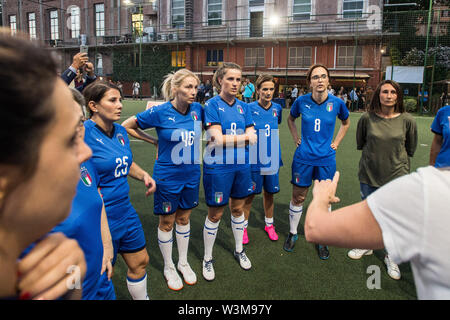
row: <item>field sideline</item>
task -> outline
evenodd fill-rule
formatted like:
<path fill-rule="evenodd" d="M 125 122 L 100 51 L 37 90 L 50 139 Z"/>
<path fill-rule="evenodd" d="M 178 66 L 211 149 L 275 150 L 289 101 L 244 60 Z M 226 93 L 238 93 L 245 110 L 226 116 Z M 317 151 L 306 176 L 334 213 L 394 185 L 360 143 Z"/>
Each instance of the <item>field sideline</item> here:
<path fill-rule="evenodd" d="M 215 262 L 216 279 L 211 283 L 203 279 L 201 263 L 203 256 L 203 236 L 202 232 L 207 210 L 204 199 L 203 186 L 200 190 L 199 206 L 193 210 L 191 218 L 191 238 L 188 258 L 191 266 L 197 275 L 198 281 L 194 286 L 185 285 L 181 291 L 175 292 L 168 289 L 163 274 L 163 260 L 158 246 L 157 237 L 158 217 L 153 214 L 153 196 L 145 198 L 143 184 L 130 178 L 130 196 L 133 205 L 139 214 L 144 228 L 150 260 L 148 268 L 148 288 L 150 300 L 287 300 L 308 299 L 416 299 L 415 288 L 409 263 L 401 265 L 402 279 L 398 281 L 392 280 L 387 274 L 383 260 L 384 256 L 383 251 L 377 251 L 373 254 L 355 262 L 347 257 L 347 249 L 330 247 L 330 258 L 325 261 L 319 260 L 313 244 L 307 243 L 304 238 L 303 226 L 305 214 L 311 198 L 311 190 L 305 203 L 299 230 L 300 237 L 293 252 L 289 253 L 282 248 L 289 229 L 288 218 L 288 209 L 292 188 L 290 182 L 291 162 L 295 147 L 289 132 L 286 121 L 289 112 L 286 108 L 283 112 L 283 122 L 280 129 L 281 148 L 284 165 L 280 171 L 280 182 L 281 192 L 275 196 L 275 204 L 274 223 L 280 238 L 277 242 L 271 242 L 264 231 L 264 218 L 261 194 L 255 198 L 248 229 L 250 243 L 244 247 L 252 263 L 252 269 L 244 272 L 233 258 L 234 241 L 230 224 L 230 212 L 226 209 L 221 222 L 213 253 Z M 357 122 L 362 113 L 350 113 L 351 126 L 337 152 L 337 168 L 341 174 L 337 194 L 342 201 L 335 208 L 351 204 L 360 200 L 358 179 L 357 175 L 360 152 L 356 150 L 355 132 Z M 432 137 L 430 127 L 433 117 L 416 117 L 419 133 L 419 140 L 416 153 L 411 162 L 412 170 L 427 165 Z M 155 146 L 134 139 L 131 143 L 134 160 L 148 172 L 152 173 L 155 156 Z M 120 257 L 115 266 L 114 282 L 117 298 L 125 300 L 131 299 L 126 286 L 126 266 Z M 121 121 L 145 109 L 146 101 L 135 101 L 125 100 Z M 381 269 L 381 289 L 367 289 L 367 282 L 372 273 L 367 273 L 367 268 L 373 264 Z M 174 262 L 177 263 L 176 241 L 174 240 Z"/>

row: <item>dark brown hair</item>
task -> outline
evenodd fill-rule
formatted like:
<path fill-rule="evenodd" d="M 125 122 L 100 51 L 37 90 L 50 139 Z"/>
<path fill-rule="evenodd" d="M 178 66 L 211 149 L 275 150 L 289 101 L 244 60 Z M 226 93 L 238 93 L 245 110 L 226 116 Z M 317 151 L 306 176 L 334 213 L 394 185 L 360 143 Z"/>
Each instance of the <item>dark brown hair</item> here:
<path fill-rule="evenodd" d="M 311 66 L 307 72 L 306 79 L 308 86 L 310 83 L 311 79 L 311 75 L 314 69 L 321 67 L 325 69 L 327 73 L 328 78 L 330 79 L 330 74 L 328 69 L 325 65 L 321 64 L 315 64 Z"/>
<path fill-rule="evenodd" d="M 90 84 L 83 90 L 83 94 L 86 102 L 88 111 L 89 113 L 89 117 L 92 117 L 93 113 L 91 109 L 89 107 L 89 102 L 92 101 L 96 103 L 99 103 L 102 99 L 107 91 L 114 89 L 118 90 L 120 92 L 119 88 L 116 85 L 106 81 L 101 80 L 103 81 L 98 80 Z"/>
<path fill-rule="evenodd" d="M 382 80 L 378 85 L 375 90 L 373 94 L 372 99 L 368 108 L 368 112 L 376 113 L 381 111 L 381 107 L 380 98 L 381 87 L 386 84 L 389 84 L 393 86 L 396 91 L 397 95 L 397 99 L 396 103 L 394 107 L 394 112 L 403 113 L 405 112 L 405 110 L 403 102 L 403 93 L 399 84 L 396 82 L 392 80 Z"/>
<path fill-rule="evenodd" d="M 52 58 L 49 51 L 28 40 L 25 35 L 18 33 L 13 37 L 9 29 L 1 28 L 0 33 L 0 118 L 4 120 L 1 131 L 0 142 L 0 163 L 21 166 L 22 182 L 33 175 L 38 162 L 40 145 L 54 117 L 55 107 L 51 105 L 50 100 L 54 91 L 57 78 L 56 63 Z"/>
<path fill-rule="evenodd" d="M 269 81 L 274 83 L 275 85 L 275 81 L 272 75 L 266 74 L 261 74 L 256 81 L 256 83 L 255 84 L 257 89 L 259 90 L 261 86 L 264 82 L 268 82 Z"/>

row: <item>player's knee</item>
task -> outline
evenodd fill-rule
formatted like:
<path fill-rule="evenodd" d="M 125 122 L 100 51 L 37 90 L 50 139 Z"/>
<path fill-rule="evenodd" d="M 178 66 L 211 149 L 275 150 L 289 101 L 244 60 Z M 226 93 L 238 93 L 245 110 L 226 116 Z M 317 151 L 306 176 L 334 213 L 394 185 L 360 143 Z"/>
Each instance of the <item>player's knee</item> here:
<path fill-rule="evenodd" d="M 294 206 L 301 206 L 305 200 L 306 196 L 302 195 L 297 195 L 293 196 L 293 197 L 291 201 Z"/>
<path fill-rule="evenodd" d="M 182 217 L 177 217 L 176 220 L 176 224 L 178 225 L 182 225 L 184 226 L 188 224 L 190 220 L 189 217 L 185 216 L 180 216 Z"/>

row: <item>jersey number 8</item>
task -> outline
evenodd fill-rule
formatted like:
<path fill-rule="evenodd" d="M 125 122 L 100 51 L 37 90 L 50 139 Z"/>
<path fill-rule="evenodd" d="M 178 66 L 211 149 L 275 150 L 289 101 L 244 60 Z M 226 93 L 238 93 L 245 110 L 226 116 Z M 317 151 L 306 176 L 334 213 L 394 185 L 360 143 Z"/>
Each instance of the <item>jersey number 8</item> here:
<path fill-rule="evenodd" d="M 314 130 L 316 132 L 320 132 L 320 128 L 321 120 L 319 119 L 315 119 Z"/>

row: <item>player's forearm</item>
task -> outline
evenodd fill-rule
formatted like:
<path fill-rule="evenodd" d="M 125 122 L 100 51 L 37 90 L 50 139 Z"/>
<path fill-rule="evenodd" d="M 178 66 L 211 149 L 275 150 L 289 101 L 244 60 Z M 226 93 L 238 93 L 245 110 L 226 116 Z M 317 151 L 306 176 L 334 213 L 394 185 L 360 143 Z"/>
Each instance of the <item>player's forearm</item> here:
<path fill-rule="evenodd" d="M 342 123 L 338 132 L 335 138 L 334 143 L 334 144 L 339 145 L 345 136 L 348 130 L 350 125 L 350 121 L 348 119 L 346 123 Z"/>
<path fill-rule="evenodd" d="M 158 139 L 154 137 L 149 135 L 139 128 L 136 121 L 136 117 L 130 117 L 122 123 L 122 125 L 126 130 L 129 135 L 133 137 L 147 142 L 152 144 L 157 145 L 158 141 Z"/>
<path fill-rule="evenodd" d="M 102 241 L 104 248 L 111 247 L 112 247 L 112 239 L 110 231 L 106 213 L 104 205 L 102 206 L 101 219 L 101 233 Z"/>
<path fill-rule="evenodd" d="M 438 135 L 435 134 L 435 136 L 433 139 L 430 152 L 429 165 L 430 165 L 434 166 L 438 155 L 442 146 L 442 137 Z"/>
<path fill-rule="evenodd" d="M 293 120 L 289 117 L 287 123 L 288 123 L 288 127 L 290 131 L 292 137 L 294 141 L 294 143 L 297 143 L 299 139 L 298 132 L 297 128 L 295 124 L 295 121 Z"/>
<path fill-rule="evenodd" d="M 144 181 L 145 176 L 149 174 L 138 165 L 137 165 L 134 161 L 130 167 L 129 174 L 129 176 L 135 179 L 140 181 Z"/>

